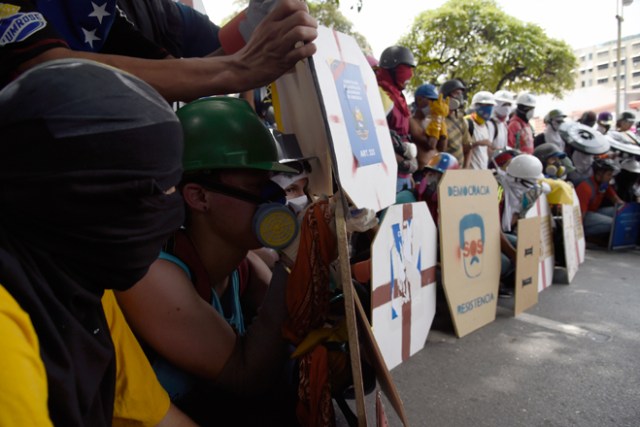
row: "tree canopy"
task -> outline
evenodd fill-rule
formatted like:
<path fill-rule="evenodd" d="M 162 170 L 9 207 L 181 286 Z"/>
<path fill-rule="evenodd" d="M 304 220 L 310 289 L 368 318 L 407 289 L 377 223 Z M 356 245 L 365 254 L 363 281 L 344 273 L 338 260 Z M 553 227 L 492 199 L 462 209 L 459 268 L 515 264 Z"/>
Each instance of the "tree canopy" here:
<path fill-rule="evenodd" d="M 365 37 L 361 34 L 353 30 L 353 23 L 339 11 L 339 0 L 326 1 L 312 0 L 308 2 L 309 9 L 309 13 L 317 20 L 319 24 L 354 37 L 360 47 L 365 54 L 371 54 L 372 50 Z"/>
<path fill-rule="evenodd" d="M 470 93 L 482 90 L 496 91 L 500 89 L 515 91 L 525 90 L 562 96 L 562 91 L 574 89 L 573 69 L 578 65 L 571 49 L 565 42 L 548 37 L 538 25 L 523 22 L 503 12 L 494 0 L 450 0 L 439 8 L 423 12 L 416 17 L 409 33 L 399 40 L 399 44 L 412 49 L 418 65 L 412 82 L 415 86 L 427 82 L 435 83 L 441 79 L 458 78 L 464 81 Z"/>

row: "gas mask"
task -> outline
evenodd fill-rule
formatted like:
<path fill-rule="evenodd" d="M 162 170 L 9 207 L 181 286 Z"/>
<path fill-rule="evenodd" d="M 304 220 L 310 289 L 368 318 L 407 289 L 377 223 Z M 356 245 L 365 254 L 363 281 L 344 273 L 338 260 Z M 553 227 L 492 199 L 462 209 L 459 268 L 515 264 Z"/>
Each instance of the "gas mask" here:
<path fill-rule="evenodd" d="M 565 120 L 551 120 L 551 126 L 553 130 L 557 132 L 558 131 L 560 126 L 564 121 Z"/>
<path fill-rule="evenodd" d="M 460 96 L 450 96 L 449 99 L 449 107 L 450 111 L 453 111 L 462 108 L 464 108 L 465 103 L 462 95 L 458 95 Z"/>
<path fill-rule="evenodd" d="M 507 117 L 510 113 L 512 108 L 508 105 L 499 105 L 495 107 L 494 111 L 496 116 L 503 118 Z"/>
<path fill-rule="evenodd" d="M 534 113 L 534 109 L 531 109 L 527 111 L 525 115 L 527 119 L 527 120 L 531 120 L 533 117 Z"/>
<path fill-rule="evenodd" d="M 493 111 L 493 106 L 491 105 L 476 105 L 475 110 L 477 115 L 485 121 L 489 120 Z"/>
<path fill-rule="evenodd" d="M 273 181 L 268 181 L 263 187 L 260 196 L 218 181 L 210 181 L 198 182 L 206 189 L 257 205 L 252 221 L 252 229 L 258 241 L 265 247 L 275 249 L 281 249 L 291 244 L 298 234 L 299 228 L 297 217 L 286 205 L 286 198 L 284 190 Z"/>
<path fill-rule="evenodd" d="M 583 175 L 588 175 L 592 165 L 593 161 L 593 155 L 585 153 L 575 150 L 572 156 L 572 159 L 575 167 L 578 172 Z"/>
<path fill-rule="evenodd" d="M 309 198 L 305 195 L 304 195 L 290 199 L 288 199 L 286 203 L 293 211 L 296 215 L 297 215 L 305 209 L 309 204 Z"/>
<path fill-rule="evenodd" d="M 545 175 L 551 178 L 560 178 L 566 174 L 566 169 L 564 166 L 560 165 L 552 164 L 550 164 L 546 166 L 545 171 Z"/>

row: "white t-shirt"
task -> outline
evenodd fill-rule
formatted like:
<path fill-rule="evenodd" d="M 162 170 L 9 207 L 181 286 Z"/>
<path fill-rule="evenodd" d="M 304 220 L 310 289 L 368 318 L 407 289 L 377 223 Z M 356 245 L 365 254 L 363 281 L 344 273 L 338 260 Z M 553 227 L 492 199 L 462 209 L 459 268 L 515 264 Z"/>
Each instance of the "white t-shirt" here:
<path fill-rule="evenodd" d="M 498 118 L 494 117 L 486 123 L 489 130 L 489 135 L 492 142 L 492 148 L 495 150 L 503 149 L 507 147 L 508 136 L 508 132 L 507 121 L 502 121 Z"/>
<path fill-rule="evenodd" d="M 489 159 L 488 154 L 488 147 L 484 146 L 475 146 L 470 153 L 470 169 L 488 169 L 488 163 Z M 471 138 L 473 142 L 484 140 L 489 140 L 489 130 L 486 123 L 480 124 L 473 120 L 473 134 Z"/>

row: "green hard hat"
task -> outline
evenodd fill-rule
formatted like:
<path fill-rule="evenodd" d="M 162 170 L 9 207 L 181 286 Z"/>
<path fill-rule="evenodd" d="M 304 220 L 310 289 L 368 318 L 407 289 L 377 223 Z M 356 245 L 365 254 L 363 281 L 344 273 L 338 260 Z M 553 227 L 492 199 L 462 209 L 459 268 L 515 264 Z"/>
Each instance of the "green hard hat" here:
<path fill-rule="evenodd" d="M 279 163 L 276 142 L 273 136 L 245 100 L 231 97 L 210 97 L 194 101 L 177 110 L 177 115 L 182 125 L 184 136 L 183 168 L 185 172 L 219 169 L 257 169 L 278 172 L 298 172 L 294 169 Z"/>

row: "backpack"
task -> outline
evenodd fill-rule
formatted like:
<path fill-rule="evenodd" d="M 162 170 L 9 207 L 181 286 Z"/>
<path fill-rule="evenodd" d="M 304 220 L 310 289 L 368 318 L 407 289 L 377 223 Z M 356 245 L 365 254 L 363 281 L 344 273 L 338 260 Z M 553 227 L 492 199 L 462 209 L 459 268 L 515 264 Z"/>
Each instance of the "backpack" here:
<path fill-rule="evenodd" d="M 489 138 L 494 142 L 495 142 L 497 138 L 498 134 L 497 129 L 497 124 L 496 120 L 492 117 L 488 121 L 484 122 L 488 125 L 491 122 L 493 126 L 493 138 Z M 474 131 L 474 126 L 475 122 L 474 121 L 471 117 L 466 117 L 470 136 L 473 137 Z"/>

